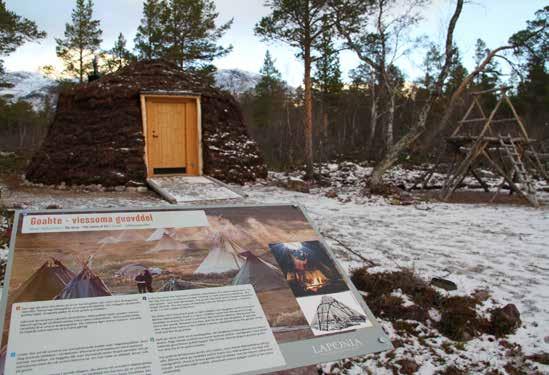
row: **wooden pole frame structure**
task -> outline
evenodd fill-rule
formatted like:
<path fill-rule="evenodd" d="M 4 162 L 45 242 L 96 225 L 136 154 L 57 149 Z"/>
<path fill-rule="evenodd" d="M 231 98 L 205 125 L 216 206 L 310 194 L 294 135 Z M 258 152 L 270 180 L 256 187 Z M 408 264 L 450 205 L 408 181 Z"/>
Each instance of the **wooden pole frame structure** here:
<path fill-rule="evenodd" d="M 481 175 L 475 170 L 483 161 L 503 179 L 491 201 L 493 201 L 505 183 L 509 186 L 511 193 L 515 192 L 523 197 L 532 205 L 538 207 L 539 203 L 536 196 L 536 190 L 533 184 L 531 170 L 547 180 L 547 174 L 532 145 L 534 140 L 529 137 L 524 123 L 518 114 L 507 94 L 510 87 L 502 87 L 493 89 L 475 92 L 471 93 L 473 99 L 463 118 L 447 140 L 454 152 L 454 157 L 459 161 L 448 171 L 441 195 L 442 200 L 448 200 L 451 196 L 460 186 L 465 178 L 469 175 L 475 178 L 486 192 L 490 192 L 489 186 L 483 181 Z M 481 97 L 487 94 L 497 94 L 499 98 L 487 117 L 481 103 Z M 500 118 L 501 108 L 506 105 L 509 109 L 513 117 L 505 118 Z M 506 132 L 500 128 L 500 124 L 511 124 L 510 129 Z M 475 135 L 473 125 L 481 123 L 482 127 Z M 470 118 L 475 109 L 479 113 L 478 117 Z"/>

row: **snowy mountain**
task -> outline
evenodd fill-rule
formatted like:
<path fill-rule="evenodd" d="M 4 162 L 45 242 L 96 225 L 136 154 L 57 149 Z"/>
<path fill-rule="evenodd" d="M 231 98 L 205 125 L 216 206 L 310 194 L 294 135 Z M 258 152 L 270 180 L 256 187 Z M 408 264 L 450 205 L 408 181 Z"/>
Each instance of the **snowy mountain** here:
<path fill-rule="evenodd" d="M 238 69 L 223 69 L 219 70 L 215 73 L 216 85 L 234 94 L 240 94 L 245 92 L 254 88 L 261 78 L 259 74 L 246 71 Z"/>
<path fill-rule="evenodd" d="M 54 90 L 56 86 L 56 82 L 39 73 L 24 71 L 19 71 L 15 72 L 7 72 L 2 78 L 2 80 L 14 86 L 8 88 L 0 87 L 0 97 L 3 97 L 11 102 L 15 102 L 21 99 L 30 102 L 35 110 L 41 110 L 44 104 L 44 98 L 47 96 L 54 96 Z"/>
<path fill-rule="evenodd" d="M 15 102 L 21 99 L 30 102 L 35 110 L 42 110 L 44 103 L 44 97 L 50 96 L 55 104 L 56 97 L 55 90 L 56 85 L 55 81 L 39 73 L 24 71 L 18 71 L 14 72 L 7 72 L 2 80 L 9 83 L 14 86 L 9 88 L 0 87 L 0 96 L 11 102 Z M 240 94 L 254 88 L 261 76 L 258 74 L 237 69 L 225 69 L 217 71 L 215 75 L 216 83 L 219 87 L 229 91 L 234 94 Z"/>

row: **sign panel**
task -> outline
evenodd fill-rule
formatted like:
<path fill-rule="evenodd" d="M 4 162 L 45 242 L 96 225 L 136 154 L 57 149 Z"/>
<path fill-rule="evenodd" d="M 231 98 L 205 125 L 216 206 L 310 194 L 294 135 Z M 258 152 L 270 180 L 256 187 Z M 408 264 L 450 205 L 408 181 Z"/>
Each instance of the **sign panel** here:
<path fill-rule="evenodd" d="M 2 301 L 3 333 L 1 345 L 6 374 L 56 374 L 61 370 L 81 374 L 181 374 L 185 373 L 256 374 L 285 370 L 390 349 L 390 342 L 341 267 L 298 206 L 240 206 L 184 209 L 157 209 L 90 211 L 42 211 L 17 213 Z"/>
<path fill-rule="evenodd" d="M 27 214 L 23 216 L 22 233 L 44 233 L 98 231 L 162 228 L 171 228 L 176 222 L 178 228 L 193 227 L 208 227 L 208 222 L 204 211 L 170 211 L 166 212 L 131 212 L 64 214 Z"/>

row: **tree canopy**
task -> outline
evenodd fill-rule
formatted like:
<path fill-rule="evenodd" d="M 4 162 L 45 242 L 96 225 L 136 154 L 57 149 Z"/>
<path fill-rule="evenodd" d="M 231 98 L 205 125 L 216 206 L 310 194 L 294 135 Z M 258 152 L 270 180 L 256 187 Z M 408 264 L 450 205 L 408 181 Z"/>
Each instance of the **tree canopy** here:
<path fill-rule="evenodd" d="M 162 26 L 160 17 L 163 3 L 161 0 L 145 0 L 143 7 L 143 16 L 141 20 L 141 23 L 137 30 L 136 36 L 134 40 L 135 50 L 139 59 L 154 59 L 160 57 L 161 55 Z"/>
<path fill-rule="evenodd" d="M 211 63 L 214 59 L 225 55 L 232 50 L 232 46 L 223 47 L 218 44 L 219 40 L 232 25 L 233 19 L 217 27 L 216 22 L 219 16 L 213 0 L 147 0 L 144 4 L 142 18 L 135 41 L 135 46 L 138 57 L 142 59 L 162 58 L 172 61 L 182 68 L 193 69 L 211 69 Z"/>
<path fill-rule="evenodd" d="M 56 38 L 57 47 L 56 48 L 57 56 L 63 60 L 65 67 L 65 71 L 69 74 L 78 78 L 79 82 L 83 82 L 85 74 L 91 69 L 94 55 L 100 48 L 102 40 L 102 31 L 100 28 L 100 21 L 93 19 L 93 4 L 92 0 L 76 0 L 76 5 L 71 14 L 71 23 L 66 23 L 65 27 L 64 38 Z"/>
<path fill-rule="evenodd" d="M 38 29 L 38 27 L 35 22 L 18 15 L 14 12 L 7 9 L 4 0 L 0 0 L 0 57 L 8 55 L 15 51 L 19 47 L 25 43 L 42 39 L 46 37 L 46 33 Z M 0 58 L 0 74 L 3 74 L 3 62 Z"/>

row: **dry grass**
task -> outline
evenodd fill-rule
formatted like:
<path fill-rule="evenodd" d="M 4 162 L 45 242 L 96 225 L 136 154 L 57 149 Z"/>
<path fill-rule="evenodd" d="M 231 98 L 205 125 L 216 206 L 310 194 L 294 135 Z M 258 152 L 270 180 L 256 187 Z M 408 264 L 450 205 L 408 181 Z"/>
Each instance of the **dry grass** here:
<path fill-rule="evenodd" d="M 481 303 L 477 296 L 463 296 L 449 297 L 442 294 L 411 271 L 405 270 L 371 274 L 367 267 L 354 270 L 352 274 L 352 280 L 359 290 L 367 292 L 366 302 L 375 315 L 392 322 L 396 322 L 404 320 L 414 320 L 436 328 L 445 336 L 456 341 L 466 341 L 484 334 L 491 334 L 497 337 L 503 337 L 516 331 L 518 325 L 509 323 L 503 319 L 503 308 L 494 308 L 491 312 L 491 318 L 488 319 L 478 314 L 476 307 Z M 392 295 L 392 292 L 399 289 L 415 303 L 410 306 L 403 306 L 403 298 Z M 431 318 L 429 312 L 432 308 L 438 310 L 441 316 L 440 321 L 435 321 Z"/>

